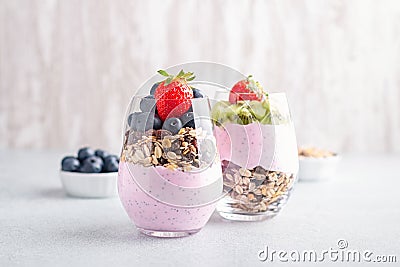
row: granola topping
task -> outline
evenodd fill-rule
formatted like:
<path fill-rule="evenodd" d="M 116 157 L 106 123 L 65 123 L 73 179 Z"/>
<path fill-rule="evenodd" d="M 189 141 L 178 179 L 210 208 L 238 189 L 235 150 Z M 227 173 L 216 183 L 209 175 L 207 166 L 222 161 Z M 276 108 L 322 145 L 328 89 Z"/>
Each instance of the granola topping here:
<path fill-rule="evenodd" d="M 194 129 L 190 127 L 181 128 L 178 133 L 174 135 L 170 132 L 165 130 L 149 130 L 144 133 L 128 130 L 125 135 L 125 141 L 121 157 L 121 161 L 134 163 L 135 164 L 140 164 L 146 167 L 155 166 L 162 166 L 172 170 L 178 169 L 187 172 L 196 169 L 206 167 L 214 161 L 216 156 L 215 143 L 201 128 Z"/>

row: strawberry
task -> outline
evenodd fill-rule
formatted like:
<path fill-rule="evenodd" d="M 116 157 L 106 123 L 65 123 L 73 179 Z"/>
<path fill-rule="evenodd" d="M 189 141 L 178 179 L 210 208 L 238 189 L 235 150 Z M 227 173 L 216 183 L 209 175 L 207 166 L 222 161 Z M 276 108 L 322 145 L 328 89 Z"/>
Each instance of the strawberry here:
<path fill-rule="evenodd" d="M 170 117 L 179 117 L 189 110 L 191 106 L 191 100 L 193 97 L 193 91 L 191 87 L 186 83 L 192 80 L 196 77 L 190 72 L 186 73 L 182 70 L 175 76 L 169 74 L 163 70 L 159 70 L 158 73 L 159 73 L 167 78 L 159 84 L 155 91 L 155 95 L 157 110 L 160 117 L 163 121 Z"/>
<path fill-rule="evenodd" d="M 266 94 L 263 89 L 259 83 L 253 80 L 251 75 L 250 74 L 247 78 L 236 83 L 232 88 L 230 92 L 229 98 L 229 102 L 233 104 L 237 103 L 237 101 L 248 100 L 256 100 L 261 101 L 264 97 Z"/>

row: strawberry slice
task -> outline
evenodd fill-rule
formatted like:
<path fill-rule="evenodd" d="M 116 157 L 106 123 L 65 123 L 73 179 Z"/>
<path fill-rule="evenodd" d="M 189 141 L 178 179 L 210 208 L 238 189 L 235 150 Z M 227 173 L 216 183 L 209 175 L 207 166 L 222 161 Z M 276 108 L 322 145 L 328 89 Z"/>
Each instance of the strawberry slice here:
<path fill-rule="evenodd" d="M 253 80 L 251 75 L 250 74 L 247 78 L 236 83 L 232 88 L 230 92 L 229 98 L 229 102 L 233 104 L 237 103 L 237 101 L 250 100 L 256 100 L 261 101 L 266 94 L 263 90 L 263 89 L 259 83 Z"/>
<path fill-rule="evenodd" d="M 167 78 L 159 84 L 155 91 L 155 95 L 157 110 L 160 117 L 163 121 L 170 117 L 179 117 L 189 110 L 191 106 L 191 100 L 193 97 L 193 91 L 191 87 L 186 83 L 192 80 L 196 77 L 190 72 L 186 73 L 182 70 L 175 76 L 169 74 L 163 70 L 159 70 L 158 73 L 159 73 Z"/>

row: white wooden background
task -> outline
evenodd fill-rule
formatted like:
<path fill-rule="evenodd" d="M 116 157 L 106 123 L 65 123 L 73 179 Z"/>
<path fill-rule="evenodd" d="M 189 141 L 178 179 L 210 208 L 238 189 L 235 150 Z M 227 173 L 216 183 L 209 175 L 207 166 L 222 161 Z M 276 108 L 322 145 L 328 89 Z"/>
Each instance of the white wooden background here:
<path fill-rule="evenodd" d="M 159 68 L 193 60 L 208 60 L 227 64 L 245 73 L 253 73 L 270 91 L 287 91 L 300 144 L 314 144 L 345 152 L 400 152 L 400 1 L 342 0 L 245 1 L 235 0 L 230 1 L 216 0 L 111 1 L 0 0 L 0 148 L 48 148 L 73 150 L 84 143 L 118 151 L 121 144 L 121 125 L 126 107 L 136 88 Z"/>

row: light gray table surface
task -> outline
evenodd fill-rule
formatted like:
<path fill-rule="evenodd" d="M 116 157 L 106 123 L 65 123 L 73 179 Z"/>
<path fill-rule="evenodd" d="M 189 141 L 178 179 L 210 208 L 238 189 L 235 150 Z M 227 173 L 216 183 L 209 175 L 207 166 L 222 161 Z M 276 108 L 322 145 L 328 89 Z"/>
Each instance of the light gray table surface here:
<path fill-rule="evenodd" d="M 62 190 L 58 172 L 61 153 L 37 151 L 1 151 L 0 152 L 0 266 L 254 266 L 289 265 L 278 260 L 261 262 L 257 254 L 267 246 L 271 250 L 298 251 L 313 250 L 319 253 L 330 248 L 338 249 L 337 241 L 342 238 L 348 242 L 348 249 L 362 251 L 368 250 L 377 255 L 397 255 L 397 263 L 369 263 L 368 266 L 396 266 L 400 264 L 400 157 L 394 155 L 344 156 L 334 180 L 318 183 L 298 183 L 287 205 L 278 216 L 268 221 L 248 223 L 224 221 L 215 213 L 203 230 L 193 236 L 177 239 L 164 239 L 147 237 L 139 233 L 129 219 L 117 198 L 109 199 L 81 199 L 66 197 Z M 349 266 L 349 263 L 334 262 L 326 259 L 323 264 L 331 266 Z M 296 263 L 296 266 L 313 266 L 317 263 Z"/>

